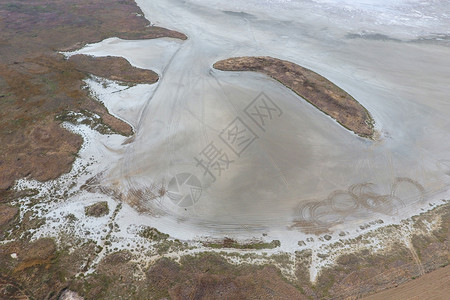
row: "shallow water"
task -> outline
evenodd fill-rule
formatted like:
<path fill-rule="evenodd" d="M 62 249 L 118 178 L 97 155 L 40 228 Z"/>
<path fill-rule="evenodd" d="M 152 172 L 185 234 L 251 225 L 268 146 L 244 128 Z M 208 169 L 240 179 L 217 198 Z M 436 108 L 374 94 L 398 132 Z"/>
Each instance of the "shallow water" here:
<path fill-rule="evenodd" d="M 126 148 L 122 159 L 110 167 L 101 183 L 125 193 L 140 191 L 138 206 L 151 214 L 159 214 L 176 224 L 180 222 L 203 234 L 208 232 L 253 234 L 255 228 L 284 230 L 293 226 L 304 232 L 315 232 L 318 228 L 345 229 L 376 219 L 396 219 L 406 216 L 447 191 L 450 181 L 450 139 L 448 135 L 450 108 L 450 47 L 438 38 L 418 43 L 417 38 L 450 33 L 450 6 L 444 1 L 434 1 L 432 6 L 421 5 L 425 1 L 384 1 L 376 0 L 352 1 L 247 1 L 160 1 L 138 0 L 138 4 L 152 23 L 184 32 L 190 38 L 183 42 L 168 39 L 145 41 L 107 41 L 82 51 L 96 55 L 122 55 L 138 66 L 154 69 L 161 75 L 161 79 L 139 113 L 129 120 L 136 128 L 136 137 Z M 277 82 L 263 75 L 249 72 L 224 72 L 212 69 L 212 64 L 220 59 L 246 55 L 266 55 L 289 60 L 321 74 L 345 90 L 368 109 L 375 120 L 379 138 L 373 141 L 356 136 Z M 269 104 L 262 119 L 250 114 L 261 103 Z M 155 197 L 161 186 L 165 191 L 164 197 Z M 209 168 L 204 167 L 210 158 L 213 163 Z"/>

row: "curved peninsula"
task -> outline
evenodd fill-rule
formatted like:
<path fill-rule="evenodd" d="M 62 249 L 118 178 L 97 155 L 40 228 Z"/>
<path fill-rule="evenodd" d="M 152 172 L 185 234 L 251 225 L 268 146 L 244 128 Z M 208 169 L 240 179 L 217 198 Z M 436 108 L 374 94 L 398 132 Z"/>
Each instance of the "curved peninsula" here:
<path fill-rule="evenodd" d="M 158 74 L 151 70 L 143 69 L 132 66 L 125 58 L 109 56 L 105 57 L 96 57 L 87 55 L 77 54 L 69 57 L 69 61 L 74 64 L 74 68 L 79 71 L 113 80 L 121 81 L 130 84 L 152 84 L 157 82 L 159 78 Z"/>
<path fill-rule="evenodd" d="M 320 110 L 334 119 L 341 125 L 362 137 L 372 138 L 374 133 L 374 121 L 367 110 L 349 94 L 322 76 L 306 68 L 300 66 L 291 62 L 270 57 L 236 57 L 219 61 L 214 64 L 214 68 L 224 71 L 250 71 L 259 72 L 267 75 L 280 82 Z"/>

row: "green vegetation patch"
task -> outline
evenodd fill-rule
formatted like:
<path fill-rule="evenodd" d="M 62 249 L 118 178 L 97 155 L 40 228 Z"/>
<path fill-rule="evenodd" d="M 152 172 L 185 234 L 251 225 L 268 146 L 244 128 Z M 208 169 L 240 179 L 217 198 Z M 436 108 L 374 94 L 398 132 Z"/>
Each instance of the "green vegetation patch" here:
<path fill-rule="evenodd" d="M 279 240 L 272 240 L 271 242 L 253 241 L 249 243 L 247 243 L 241 244 L 234 240 L 229 238 L 224 238 L 222 241 L 218 242 L 204 242 L 203 245 L 207 247 L 220 249 L 223 248 L 246 249 L 272 249 L 280 246 L 281 244 Z"/>
<path fill-rule="evenodd" d="M 98 217 L 104 216 L 108 214 L 109 212 L 108 202 L 104 201 L 103 202 L 99 202 L 89 206 L 85 207 L 85 213 L 87 216 Z"/>
<path fill-rule="evenodd" d="M 165 240 L 170 236 L 167 234 L 163 233 L 159 231 L 155 228 L 151 227 L 146 227 L 140 231 L 139 234 L 141 237 L 154 241 L 160 241 Z"/>

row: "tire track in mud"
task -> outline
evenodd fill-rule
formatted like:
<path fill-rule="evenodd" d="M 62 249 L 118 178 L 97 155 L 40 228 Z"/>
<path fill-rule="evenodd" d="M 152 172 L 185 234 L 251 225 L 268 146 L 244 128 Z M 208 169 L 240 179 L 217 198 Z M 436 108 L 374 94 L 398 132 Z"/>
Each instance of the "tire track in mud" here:
<path fill-rule="evenodd" d="M 331 193 L 326 199 L 320 200 L 313 200 L 298 206 L 298 217 L 292 226 L 310 232 L 316 232 L 321 233 L 327 231 L 333 226 L 342 223 L 350 217 L 362 213 L 376 213 L 391 216 L 397 214 L 400 208 L 405 207 L 407 202 L 423 202 L 426 194 L 424 187 L 415 180 L 405 177 L 396 177 L 392 183 L 389 194 L 381 194 L 376 191 L 377 186 L 375 184 L 368 182 L 352 185 L 346 190 L 337 190 Z M 405 190 L 408 192 L 404 195 Z"/>
<path fill-rule="evenodd" d="M 437 168 L 443 173 L 448 176 L 450 176 L 450 160 L 443 159 L 436 162 L 436 164 Z"/>
<path fill-rule="evenodd" d="M 178 77 L 178 83 L 175 91 L 173 96 L 173 100 L 172 104 L 171 109 L 170 121 L 168 120 L 167 132 L 165 136 L 167 138 L 166 149 L 166 154 L 169 161 L 174 161 L 174 152 L 176 151 L 175 142 L 175 138 L 177 134 L 180 123 L 180 115 L 176 120 L 174 113 L 176 110 L 180 108 L 178 104 L 183 96 L 182 90 L 180 85 L 187 81 L 188 88 L 190 88 L 194 85 L 197 84 L 199 79 L 193 85 L 192 81 L 191 70 L 187 70 L 187 68 L 183 68 L 182 72 Z M 190 40 L 186 43 L 182 45 L 184 49 L 188 48 L 184 52 L 190 50 L 190 44 L 194 42 Z M 169 68 L 170 64 L 166 67 Z"/>
<path fill-rule="evenodd" d="M 184 68 L 178 73 L 176 68 L 169 72 L 176 72 L 174 75 L 179 84 L 174 91 L 170 95 L 172 99 L 171 110 L 173 112 L 180 108 L 179 104 L 183 97 L 183 93 L 194 90 L 198 87 L 203 89 L 206 85 L 214 84 L 207 79 L 213 79 L 219 86 L 223 92 L 223 88 L 214 75 L 206 78 L 202 76 L 195 76 L 195 72 L 200 70 Z M 178 56 L 195 56 L 194 49 L 192 46 L 193 40 L 190 40 L 180 46 L 162 72 L 161 78 L 154 92 L 147 101 L 141 112 L 137 127 L 141 128 L 149 109 L 150 102 L 156 97 L 161 97 L 161 91 L 165 91 L 168 79 L 167 74 L 172 67 L 175 60 L 177 61 L 183 58 Z M 148 192 L 148 187 L 137 187 L 129 171 L 133 165 L 132 155 L 136 146 L 132 145 L 127 151 L 128 157 L 122 167 L 122 176 L 126 175 L 126 186 L 129 196 L 133 197 L 135 204 L 140 198 L 140 202 L 146 202 L 155 198 L 154 196 L 148 197 L 142 191 Z M 166 127 L 166 133 L 163 137 L 166 150 L 164 154 L 168 161 L 173 161 L 175 157 L 174 152 L 177 150 L 175 140 L 176 136 L 179 131 L 181 119 L 172 113 L 171 119 L 166 121 L 169 123 Z M 207 136 L 205 119 L 204 104 L 201 109 L 203 109 L 200 122 L 203 124 L 203 134 L 206 140 Z M 160 188 L 149 194 L 154 195 L 160 195 Z M 154 191 L 154 186 L 159 186 L 154 181 L 150 190 Z M 224 94 L 230 104 L 232 101 Z M 171 81 L 174 77 L 169 75 Z M 159 105 L 163 105 L 162 101 Z M 182 86 L 180 84 L 187 84 Z"/>
<path fill-rule="evenodd" d="M 425 271 L 422 264 L 420 259 L 412 243 L 411 242 L 410 237 L 406 236 L 404 238 L 404 242 L 412 257 L 415 263 L 419 269 L 420 276 L 424 275 L 425 273 Z"/>
<path fill-rule="evenodd" d="M 125 179 L 125 184 L 124 188 L 129 191 L 130 196 L 134 199 L 136 199 L 132 202 L 142 202 L 146 200 L 145 193 L 141 192 L 144 190 L 148 190 L 148 188 L 143 189 L 137 186 L 136 185 L 132 178 L 132 174 L 130 174 L 130 170 L 133 170 L 132 166 L 133 162 L 133 155 L 131 155 L 135 152 L 136 144 L 135 145 L 136 139 L 134 138 L 132 143 L 130 143 L 130 147 L 126 151 L 124 160 L 120 169 L 120 176 Z M 186 43 L 183 43 L 174 53 L 166 65 L 161 72 L 160 78 L 155 89 L 142 108 L 138 119 L 136 123 L 136 131 L 134 137 L 137 135 L 142 128 L 142 124 L 145 116 L 148 112 L 149 106 L 155 96 L 161 88 L 161 87 L 167 79 L 165 75 L 175 59 L 178 55 L 181 50 L 185 47 Z M 134 173 L 136 172 L 132 171 Z"/>

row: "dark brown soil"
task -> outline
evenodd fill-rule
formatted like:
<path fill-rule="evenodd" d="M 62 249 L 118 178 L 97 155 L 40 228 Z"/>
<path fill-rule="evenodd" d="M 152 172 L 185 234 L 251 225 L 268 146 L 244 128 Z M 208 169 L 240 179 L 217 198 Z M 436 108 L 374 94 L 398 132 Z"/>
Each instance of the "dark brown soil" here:
<path fill-rule="evenodd" d="M 17 286 L 12 283 L 7 279 L 2 278 L 0 274 L 0 299 L 17 300 L 28 300 L 29 298 L 24 291 L 23 291 Z"/>
<path fill-rule="evenodd" d="M 44 238 L 33 242 L 24 241 L 16 242 L 11 242 L 0 246 L 0 292 L 1 294 L 2 285 L 8 289 L 5 293 L 9 291 L 19 295 L 25 295 L 32 299 L 57 299 L 57 296 L 61 290 L 67 287 L 69 281 L 73 279 L 76 273 L 82 271 L 87 261 L 91 261 L 96 252 L 94 245 L 89 243 L 77 246 L 77 248 L 56 250 L 56 246 L 53 240 Z M 10 291 L 9 286 L 13 286 Z"/>
<path fill-rule="evenodd" d="M 125 59 L 120 57 L 95 57 L 84 55 L 72 55 L 69 59 L 75 66 L 77 70 L 98 76 L 133 84 L 142 83 L 152 84 L 158 81 L 158 76 L 155 72 L 134 67 Z"/>
<path fill-rule="evenodd" d="M 0 3 L 0 29 L 1 27 L 0 44 L 1 62 L 7 64 L 22 60 L 26 57 L 35 57 L 41 54 L 56 50 L 61 50 L 65 51 L 74 50 L 88 43 L 98 42 L 108 37 L 118 37 L 124 39 L 147 39 L 167 37 L 186 39 L 186 36 L 182 33 L 155 26 L 150 26 L 149 21 L 143 17 L 143 13 L 132 0 L 74 0 L 70 1 L 58 0 L 32 0 L 28 1 L 14 0 L 5 0 Z"/>
<path fill-rule="evenodd" d="M 326 114 L 330 116 L 343 126 L 360 136 L 369 138 L 373 136 L 374 132 L 373 125 L 374 122 L 367 110 L 351 96 L 340 88 L 322 76 L 310 70 L 290 62 L 270 57 L 237 57 L 215 62 L 214 68 L 225 71 L 251 71 L 263 73 L 273 78 L 292 90 L 313 105 Z"/>
<path fill-rule="evenodd" d="M 31 126 L 21 127 L 18 126 L 14 131 L 7 132 L 0 136 L 0 141 L 2 148 L 0 159 L 0 188 L 6 189 L 12 184 L 14 180 L 22 177 L 29 176 L 38 180 L 44 181 L 57 178 L 62 173 L 70 171 L 71 167 L 79 148 L 82 143 L 82 138 L 60 127 L 58 123 L 49 118 L 42 120 L 36 120 Z M 1 123 L 8 121 L 9 117 L 1 118 Z M 11 122 L 15 122 L 15 118 Z"/>
<path fill-rule="evenodd" d="M 7 227 L 5 226 L 11 221 L 12 221 L 17 214 L 18 213 L 18 209 L 16 207 L 12 207 L 7 205 L 4 205 L 0 204 L 0 234 L 3 229 Z"/>

